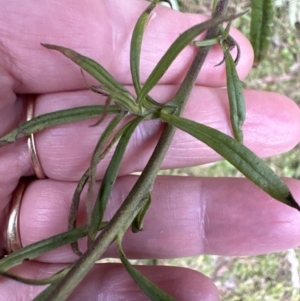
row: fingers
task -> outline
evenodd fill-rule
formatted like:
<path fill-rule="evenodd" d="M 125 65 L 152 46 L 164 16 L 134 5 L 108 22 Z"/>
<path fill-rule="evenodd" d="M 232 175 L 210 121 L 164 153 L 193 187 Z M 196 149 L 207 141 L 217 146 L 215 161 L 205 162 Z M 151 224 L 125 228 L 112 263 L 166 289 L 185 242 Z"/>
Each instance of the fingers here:
<path fill-rule="evenodd" d="M 70 2 L 61 0 L 51 1 L 42 4 L 32 0 L 27 1 L 26 9 L 19 0 L 14 0 L 3 5 L 0 14 L 0 69 L 5 80 L 1 81 L 0 91 L 1 103 L 12 103 L 15 98 L 12 91 L 19 94 L 30 93 L 43 93 L 83 89 L 85 85 L 78 67 L 60 54 L 43 48 L 40 43 L 55 44 L 71 48 L 98 61 L 123 84 L 128 84 L 132 82 L 129 70 L 129 50 L 132 31 L 139 16 L 149 3 L 136 0 L 130 2 L 105 0 L 100 2 L 96 0 L 89 1 L 89 5 L 83 5 L 80 0 Z M 147 29 L 143 46 L 143 50 L 141 70 L 141 78 L 143 82 L 173 41 L 186 29 L 204 20 L 203 16 L 188 14 L 183 14 L 165 7 L 159 6 L 153 14 Z M 210 86 L 219 86 L 225 84 L 224 66 L 213 68 L 222 58 L 222 53 L 219 47 L 214 47 L 197 82 Z M 196 47 L 189 46 L 176 61 L 161 82 L 166 84 L 177 83 L 181 80 L 187 69 L 195 52 Z M 236 30 L 232 30 L 232 35 L 240 45 L 242 51 L 242 55 L 238 68 L 242 79 L 246 76 L 251 69 L 253 58 L 252 50 L 248 40 Z"/>
<path fill-rule="evenodd" d="M 127 273 L 123 266 L 119 264 L 96 264 L 68 299 L 69 301 L 94 300 L 135 300 L 144 301 L 149 300 L 142 292 Z M 213 283 L 205 276 L 193 270 L 167 266 L 137 266 L 138 270 L 162 289 L 173 296 L 176 300 L 183 301 L 205 300 L 210 301 L 218 301 L 219 298 L 217 290 Z M 1 278 L 1 297 L 7 301 L 17 301 L 21 300 L 28 301 L 33 299 L 44 287 L 32 286 L 20 284 L 12 280 Z M 24 277 L 39 278 L 46 277 L 64 267 L 56 264 L 29 263 L 25 263 L 15 271 L 19 274 L 24 275 Z"/>
<path fill-rule="evenodd" d="M 261 156 L 268 156 L 280 153 L 291 149 L 299 142 L 300 134 L 300 110 L 296 105 L 285 97 L 270 93 L 262 92 L 246 91 L 247 115 L 244 127 L 245 144 Z M 79 123 L 59 126 L 36 135 L 36 142 L 41 163 L 49 178 L 64 180 L 78 180 L 89 163 L 90 157 L 98 140 L 108 121 L 97 127 L 91 128 L 92 120 Z M 186 108 L 184 116 L 215 128 L 227 134 L 231 135 L 227 98 L 225 90 L 213 90 L 206 88 L 196 87 Z M 201 164 L 219 160 L 220 156 L 203 144 L 187 134 L 178 131 L 173 141 L 163 164 L 162 168 L 177 168 Z M 120 173 L 122 175 L 143 169 L 150 156 L 163 127 L 158 121 L 142 123 L 130 140 Z M 81 96 L 88 95 L 84 92 L 75 94 L 46 96 L 37 103 L 37 115 L 43 107 L 47 110 L 61 105 L 66 97 L 77 100 L 86 100 Z M 98 178 L 101 178 L 111 157 L 112 153 L 99 164 Z M 172 87 L 156 88 L 157 95 L 168 95 L 174 91 Z"/>
<path fill-rule="evenodd" d="M 144 231 L 134 234 L 129 231 L 125 236 L 124 245 L 125 253 L 132 258 L 166 258 L 195 256 L 203 253 L 225 255 L 254 255 L 278 251 L 299 246 L 300 240 L 300 229 L 299 212 L 274 200 L 246 179 L 238 178 L 201 178 L 179 177 L 161 177 L 157 178 L 152 195 L 152 203 L 144 221 Z M 44 180 L 31 183 L 23 196 L 20 218 L 21 239 L 24 246 L 59 233 L 66 231 L 71 197 L 75 188 L 75 183 L 64 183 L 51 180 Z M 118 179 L 110 200 L 104 220 L 109 220 L 123 201 L 136 180 L 135 176 L 126 176 Z M 78 257 L 71 252 L 69 245 L 39 257 L 39 261 L 50 262 L 72 262 Z M 288 180 L 287 182 L 296 200 L 300 200 L 300 182 L 295 180 Z M 79 225 L 85 224 L 85 204 L 86 194 L 83 193 L 79 216 Z M 110 257 L 117 256 L 115 245 L 111 246 L 104 255 Z M 81 241 L 80 246 L 82 250 L 86 250 L 86 241 Z"/>
<path fill-rule="evenodd" d="M 299 142 L 300 134 L 300 112 L 298 106 L 292 101 L 284 96 L 273 93 L 257 91 L 245 91 L 247 110 L 246 122 L 243 127 L 244 133 L 244 143 L 260 156 L 268 156 L 284 152 L 292 148 Z M 108 122 L 109 117 L 96 127 L 90 127 L 95 121 L 91 120 L 58 126 L 43 131 L 35 135 L 37 152 L 46 175 L 52 179 L 68 181 L 75 181 L 79 179 L 89 164 L 91 155 L 101 134 Z M 183 116 L 213 127 L 231 136 L 231 130 L 228 112 L 228 102 L 225 90 L 200 87 L 195 87 Z M 4 207 L 8 201 L 10 194 L 16 185 L 21 175 L 34 174 L 30 163 L 30 159 L 25 138 L 23 140 L 15 144 L 1 148 L 0 180 L 2 184 L 0 188 L 0 196 Z M 150 156 L 163 127 L 159 121 L 146 121 L 139 126 L 129 143 L 120 172 L 120 176 L 136 171 L 142 170 Z M 203 144 L 178 130 L 163 163 L 163 168 L 178 168 L 212 162 L 220 159 L 219 155 Z M 57 110 L 84 105 L 93 105 L 105 100 L 89 91 L 79 91 L 77 92 L 56 93 L 38 97 L 35 104 L 35 116 Z M 159 102 L 173 95 L 177 88 L 173 86 L 160 86 L 153 91 L 153 95 Z M 112 155 L 112 151 L 99 165 L 98 172 L 98 180 L 102 177 Z M 16 121 L 12 120 L 12 124 L 6 126 L 11 128 L 17 126 Z"/>

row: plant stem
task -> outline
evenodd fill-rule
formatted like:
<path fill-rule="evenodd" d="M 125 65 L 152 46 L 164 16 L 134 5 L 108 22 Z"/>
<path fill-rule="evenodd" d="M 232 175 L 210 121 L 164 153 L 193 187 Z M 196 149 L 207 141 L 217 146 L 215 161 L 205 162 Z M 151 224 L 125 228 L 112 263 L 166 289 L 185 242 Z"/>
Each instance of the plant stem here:
<path fill-rule="evenodd" d="M 116 213 L 107 225 L 95 240 L 91 246 L 77 261 L 65 277 L 58 283 L 56 287 L 48 296 L 44 301 L 50 301 L 57 300 L 62 301 L 67 299 L 74 289 L 80 282 L 94 264 L 116 238 L 118 234 L 124 232 L 130 225 L 139 211 L 143 208 L 147 201 L 149 192 L 151 192 L 156 176 L 163 160 L 172 141 L 176 128 L 167 124 L 156 146 L 152 155 L 143 171 L 132 189 Z M 178 109 L 176 110 L 176 114 L 180 115 L 188 99 L 199 72 L 204 62 L 210 47 L 208 46 L 199 49 L 177 93 L 172 102 L 178 105 Z M 220 0 L 212 17 L 219 16 L 225 12 L 227 6 L 228 0 Z M 207 31 L 206 38 L 209 39 L 214 38 L 219 26 L 215 26 Z"/>

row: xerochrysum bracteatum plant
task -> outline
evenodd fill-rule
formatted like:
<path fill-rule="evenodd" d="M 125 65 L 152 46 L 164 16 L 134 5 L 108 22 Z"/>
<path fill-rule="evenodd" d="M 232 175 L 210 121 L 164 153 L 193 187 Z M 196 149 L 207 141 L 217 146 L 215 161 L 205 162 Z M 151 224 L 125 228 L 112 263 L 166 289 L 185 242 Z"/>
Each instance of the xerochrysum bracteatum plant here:
<path fill-rule="evenodd" d="M 246 115 L 242 86 L 236 70 L 240 54 L 239 46 L 230 35 L 231 22 L 243 14 L 231 15 L 226 12 L 228 0 L 214 0 L 211 20 L 195 25 L 179 35 L 160 60 L 144 83 L 140 82 L 140 58 L 144 33 L 152 13 L 160 1 L 153 0 L 138 19 L 132 33 L 130 49 L 130 68 L 135 91 L 134 95 L 117 81 L 108 71 L 95 61 L 71 49 L 56 45 L 40 44 L 48 49 L 57 51 L 79 66 L 83 72 L 83 78 L 92 93 L 98 93 L 106 97 L 105 105 L 80 107 L 41 115 L 23 124 L 0 138 L 0 146 L 4 146 L 21 138 L 55 125 L 91 118 L 98 116 L 99 120 L 92 126 L 96 126 L 108 115 L 114 115 L 99 139 L 90 161 L 74 192 L 66 232 L 60 234 L 27 246 L 8 255 L 0 261 L 0 271 L 2 275 L 30 284 L 42 285 L 49 284 L 47 288 L 33 300 L 65 300 L 111 244 L 115 241 L 118 246 L 119 256 L 127 271 L 150 300 L 176 300 L 156 286 L 131 265 L 122 250 L 122 237 L 130 226 L 133 233 L 143 230 L 143 219 L 151 203 L 151 193 L 156 176 L 176 130 L 180 129 L 206 144 L 234 166 L 250 180 L 276 200 L 296 209 L 300 209 L 285 183 L 259 158 L 243 144 L 243 133 L 242 128 Z M 219 44 L 224 54 L 223 60 L 215 65 L 225 64 L 230 115 L 233 138 L 211 127 L 180 117 L 209 50 L 213 44 Z M 104 220 L 104 214 L 121 165 L 126 148 L 132 135 L 141 122 L 158 118 L 165 126 L 152 155 L 135 184 L 114 215 L 110 220 Z M 78 260 L 59 272 L 46 279 L 34 280 L 13 275 L 9 270 L 27 260 L 31 260 L 44 253 L 69 243 L 74 253 L 78 255 Z M 156 85 L 182 50 L 188 47 L 194 47 L 198 49 L 188 70 L 174 97 L 164 104 L 158 102 L 150 96 L 150 92 Z M 251 20 L 251 39 L 255 52 L 255 58 L 257 63 L 263 59 L 267 49 L 272 17 L 272 1 L 252 1 Z M 96 166 L 108 153 L 114 147 L 113 155 L 107 168 L 95 199 Z M 85 186 L 89 187 L 86 210 L 87 214 L 86 226 L 77 227 L 77 217 L 81 194 Z M 80 250 L 77 241 L 83 237 L 87 237 L 88 247 L 86 251 Z M 100 83 L 96 86 L 89 85 L 84 73 L 88 73 Z M 197 36 L 206 31 L 205 39 L 197 42 Z M 232 57 L 231 50 L 235 48 L 237 55 Z"/>

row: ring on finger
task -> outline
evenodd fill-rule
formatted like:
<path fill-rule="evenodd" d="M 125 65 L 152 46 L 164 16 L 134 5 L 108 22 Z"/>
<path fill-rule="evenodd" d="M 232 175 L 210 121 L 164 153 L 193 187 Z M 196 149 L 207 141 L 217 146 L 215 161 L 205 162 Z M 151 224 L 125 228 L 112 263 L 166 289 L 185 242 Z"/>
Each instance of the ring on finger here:
<path fill-rule="evenodd" d="M 7 229 L 7 249 L 8 253 L 10 253 L 22 248 L 22 244 L 20 236 L 19 218 L 22 200 L 26 187 L 28 183 L 28 179 L 24 178 L 21 178 L 15 190 L 12 195 L 10 211 L 9 210 Z"/>
<path fill-rule="evenodd" d="M 40 162 L 37 152 L 35 144 L 34 134 L 29 135 L 29 136 L 27 141 L 29 154 L 30 154 L 31 162 L 33 168 L 37 177 L 37 178 L 42 179 L 46 178 L 46 176 Z M 34 116 L 34 104 L 35 96 L 33 95 L 29 95 L 27 99 L 27 121 L 30 121 Z"/>

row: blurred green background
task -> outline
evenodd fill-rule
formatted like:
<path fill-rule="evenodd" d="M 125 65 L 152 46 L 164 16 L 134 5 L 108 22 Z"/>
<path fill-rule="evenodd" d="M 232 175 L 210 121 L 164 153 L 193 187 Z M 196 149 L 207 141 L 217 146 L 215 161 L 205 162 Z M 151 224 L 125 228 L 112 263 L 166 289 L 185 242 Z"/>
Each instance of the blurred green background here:
<path fill-rule="evenodd" d="M 300 289 L 299 272 L 300 248 L 279 253 L 253 257 L 231 257 L 211 256 L 207 255 L 191 258 L 163 261 L 158 263 L 184 266 L 198 270 L 211 278 L 217 286 L 224 301 L 258 301 L 262 300 L 275 301 L 300 301 Z M 288 96 L 300 105 L 300 0 L 292 1 L 278 0 L 273 2 L 277 4 L 273 29 L 273 34 L 267 58 L 255 69 L 251 73 L 245 81 L 245 87 L 278 92 Z M 281 176 L 300 178 L 300 167 L 299 163 L 300 153 L 300 148 L 298 145 L 295 149 L 285 154 L 267 159 L 269 166 Z M 209 166 L 200 166 L 178 170 L 165 171 L 162 173 L 201 176 L 239 176 L 238 172 L 227 162 L 220 162 Z M 174 6 L 185 12 L 197 12 L 210 15 L 210 8 L 213 1 L 189 0 L 173 1 Z M 250 23 L 250 13 L 235 21 L 234 26 L 240 30 L 249 37 Z M 231 12 L 241 12 L 249 7 L 251 1 L 231 0 L 229 8 Z"/>

